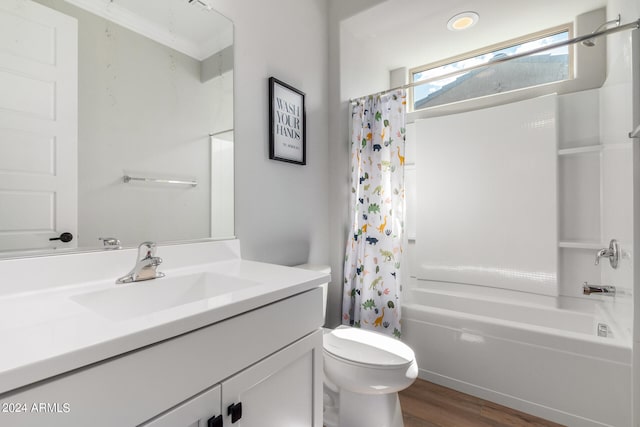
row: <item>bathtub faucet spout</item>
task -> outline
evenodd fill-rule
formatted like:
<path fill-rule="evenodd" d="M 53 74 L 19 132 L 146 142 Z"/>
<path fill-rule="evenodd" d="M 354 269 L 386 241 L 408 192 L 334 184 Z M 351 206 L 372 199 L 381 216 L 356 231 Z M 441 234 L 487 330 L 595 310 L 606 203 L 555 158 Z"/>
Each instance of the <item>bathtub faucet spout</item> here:
<path fill-rule="evenodd" d="M 604 295 L 610 296 L 614 296 L 616 292 L 615 286 L 596 286 L 588 284 L 588 282 L 584 282 L 583 287 L 583 295 L 589 295 L 593 293 L 598 293 Z"/>

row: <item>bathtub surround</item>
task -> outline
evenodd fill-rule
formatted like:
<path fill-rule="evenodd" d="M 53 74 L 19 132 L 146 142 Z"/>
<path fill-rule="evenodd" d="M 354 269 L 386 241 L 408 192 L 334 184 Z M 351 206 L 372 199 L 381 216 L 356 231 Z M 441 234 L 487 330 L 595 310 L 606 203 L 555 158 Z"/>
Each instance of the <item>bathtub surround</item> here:
<path fill-rule="evenodd" d="M 411 279 L 404 312 L 405 323 L 404 338 L 415 347 L 423 378 L 558 422 L 571 425 L 630 425 L 631 354 L 632 308 L 631 300 L 633 269 L 629 258 L 623 258 L 618 269 L 612 269 L 607 261 L 594 265 L 595 254 L 599 248 L 607 246 L 613 228 L 625 251 L 632 253 L 630 221 L 623 213 L 632 208 L 624 208 L 631 198 L 631 144 L 616 136 L 617 144 L 606 144 L 612 137 L 602 133 L 603 128 L 614 134 L 619 133 L 607 124 L 615 114 L 624 114 L 614 105 L 612 96 L 602 97 L 603 88 L 558 96 L 558 209 L 559 227 L 557 296 L 505 291 L 493 288 Z M 595 411 L 568 397 L 598 394 L 604 388 L 611 390 L 606 398 L 612 400 Z M 614 284 L 619 291 L 615 298 L 581 294 L 583 281 L 593 284 Z M 421 167 L 420 157 L 415 157 L 415 124 L 409 124 L 407 132 L 407 161 Z M 569 379 L 576 367 L 592 363 L 607 365 L 607 374 L 601 375 L 590 368 L 578 369 L 589 374 L 573 381 Z M 485 370 L 501 373 L 502 382 L 465 371 L 469 364 L 483 365 Z M 557 378 L 566 378 L 553 389 L 567 387 L 552 400 L 547 401 L 547 386 Z M 416 257 L 419 239 L 407 249 L 410 271 L 419 266 Z M 607 338 L 598 338 L 596 333 L 599 323 L 608 325 L 612 332 Z M 425 340 L 437 341 L 438 353 L 420 343 Z M 497 361 L 505 353 L 513 362 Z M 517 353 L 522 354 L 522 362 L 517 363 Z M 541 375 L 527 376 L 540 369 Z M 583 344 L 568 348 L 570 342 Z M 518 384 L 527 384 L 527 389 L 519 388 Z M 451 304 L 440 304 L 447 298 Z M 546 338 L 531 341 L 534 336 Z M 454 334 L 457 344 L 450 340 Z M 449 354 L 460 354 L 453 359 Z"/>
<path fill-rule="evenodd" d="M 631 144 L 617 137 L 618 144 L 602 144 L 612 138 L 602 133 L 603 127 L 615 133 L 603 120 L 610 121 L 612 112 L 605 111 L 602 104 L 611 105 L 612 97 L 602 97 L 603 88 L 558 96 L 558 207 L 559 227 L 557 296 L 505 291 L 493 288 L 411 279 L 404 312 L 405 324 L 404 337 L 415 349 L 423 378 L 558 422 L 570 425 L 629 425 L 631 417 L 631 320 L 633 311 L 630 299 L 633 271 L 630 259 L 624 257 L 615 271 L 607 262 L 594 265 L 595 254 L 600 247 L 608 246 L 607 238 L 614 227 L 625 251 L 631 252 L 630 221 L 618 211 L 629 202 L 631 179 Z M 594 284 L 614 284 L 619 291 L 615 298 L 582 294 L 581 284 L 585 281 Z M 602 398 L 610 400 L 594 409 L 573 398 L 580 395 L 584 401 L 603 389 L 611 391 Z M 408 161 L 421 168 L 421 157 L 414 158 L 413 139 L 415 124 L 409 124 L 407 146 Z M 407 248 L 411 271 L 419 265 L 416 251 L 420 240 L 418 235 L 418 240 Z M 482 366 L 485 372 L 500 372 L 501 381 L 466 369 L 469 365 Z M 611 333 L 606 339 L 595 336 L 599 324 L 610 326 Z M 421 342 L 436 343 L 437 351 Z M 596 366 L 607 366 L 603 375 Z M 548 386 L 551 382 L 554 386 L 551 395 Z M 506 354 L 509 360 L 499 361 Z"/>
<path fill-rule="evenodd" d="M 404 91 L 396 91 L 380 96 L 373 96 L 358 100 L 352 107 L 351 156 L 351 195 L 349 216 L 351 220 L 347 242 L 344 268 L 343 311 L 343 324 L 374 330 L 399 337 L 401 333 L 400 318 L 401 269 L 404 232 L 404 157 L 406 97 Z"/>
<path fill-rule="evenodd" d="M 417 174 L 416 259 L 411 273 L 420 279 L 482 285 L 557 296 L 557 100 L 555 94 L 507 105 L 415 121 L 417 153 L 416 166 Z"/>

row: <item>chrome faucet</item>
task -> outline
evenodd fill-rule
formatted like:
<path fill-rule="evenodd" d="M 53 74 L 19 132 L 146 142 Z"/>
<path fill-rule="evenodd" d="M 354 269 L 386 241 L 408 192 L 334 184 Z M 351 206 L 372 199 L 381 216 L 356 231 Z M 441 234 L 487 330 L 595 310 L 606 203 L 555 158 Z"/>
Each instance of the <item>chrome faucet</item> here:
<path fill-rule="evenodd" d="M 583 295 L 589 295 L 593 293 L 599 293 L 603 295 L 611 296 L 615 296 L 616 290 L 615 286 L 596 286 L 588 284 L 588 282 L 584 282 L 583 287 Z"/>
<path fill-rule="evenodd" d="M 121 284 L 133 282 L 149 280 L 164 277 L 164 273 L 157 272 L 157 266 L 162 263 L 162 258 L 155 256 L 156 248 L 156 243 L 148 241 L 140 244 L 138 248 L 138 259 L 133 269 L 126 275 L 116 280 L 116 284 Z"/>
<path fill-rule="evenodd" d="M 599 250 L 596 254 L 595 265 L 598 265 L 600 258 L 609 258 L 610 263 L 611 267 L 615 269 L 618 267 L 618 263 L 620 258 L 620 252 L 619 245 L 616 240 L 617 239 L 612 239 L 608 248 L 604 248 Z"/>

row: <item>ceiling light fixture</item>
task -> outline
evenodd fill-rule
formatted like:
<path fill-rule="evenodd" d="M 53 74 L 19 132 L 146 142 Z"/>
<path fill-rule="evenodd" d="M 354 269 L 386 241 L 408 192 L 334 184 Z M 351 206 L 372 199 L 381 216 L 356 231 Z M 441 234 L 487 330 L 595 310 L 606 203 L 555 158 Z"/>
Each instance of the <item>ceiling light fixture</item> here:
<path fill-rule="evenodd" d="M 447 28 L 452 31 L 458 31 L 467 29 L 475 25 L 478 21 L 479 17 L 478 13 L 469 11 L 470 12 L 464 12 L 457 14 L 450 19 L 447 24 Z"/>

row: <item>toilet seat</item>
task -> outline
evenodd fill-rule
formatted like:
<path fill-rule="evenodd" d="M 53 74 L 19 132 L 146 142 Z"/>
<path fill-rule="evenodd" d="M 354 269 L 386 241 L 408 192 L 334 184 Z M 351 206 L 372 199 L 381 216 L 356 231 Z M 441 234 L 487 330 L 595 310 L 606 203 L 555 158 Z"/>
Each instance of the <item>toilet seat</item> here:
<path fill-rule="evenodd" d="M 372 331 L 363 330 L 359 328 L 340 326 L 324 335 L 323 344 L 324 351 L 329 355 L 349 363 L 379 368 L 390 368 L 394 369 L 404 367 L 414 362 L 415 356 L 411 348 L 397 339 Z"/>

